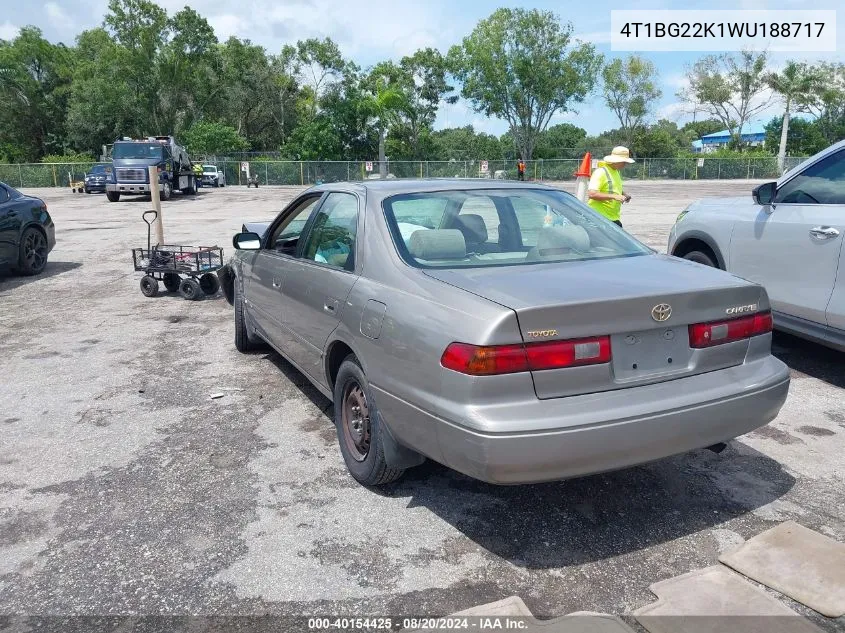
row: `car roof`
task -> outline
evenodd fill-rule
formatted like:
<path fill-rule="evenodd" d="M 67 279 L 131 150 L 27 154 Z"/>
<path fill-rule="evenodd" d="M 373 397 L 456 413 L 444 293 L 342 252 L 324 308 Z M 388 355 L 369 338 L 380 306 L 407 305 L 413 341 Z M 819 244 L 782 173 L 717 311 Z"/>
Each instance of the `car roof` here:
<path fill-rule="evenodd" d="M 370 180 L 359 182 L 342 182 L 321 184 L 311 189 L 317 191 L 337 191 L 372 192 L 382 197 L 400 194 L 443 191 L 478 190 L 499 190 L 508 189 L 517 190 L 538 189 L 557 190 L 556 188 L 536 182 L 521 182 L 491 179 L 431 178 L 429 179 L 396 179 Z"/>

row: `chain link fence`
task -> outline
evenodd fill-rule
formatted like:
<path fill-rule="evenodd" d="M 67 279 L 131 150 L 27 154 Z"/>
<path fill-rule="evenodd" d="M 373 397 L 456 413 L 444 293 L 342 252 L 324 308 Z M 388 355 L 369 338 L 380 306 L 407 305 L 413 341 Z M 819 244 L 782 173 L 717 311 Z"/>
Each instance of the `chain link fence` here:
<path fill-rule="evenodd" d="M 714 179 L 776 179 L 779 175 L 776 156 L 768 157 L 728 158 L 645 158 L 626 168 L 625 179 L 709 180 Z M 358 181 L 381 178 L 379 161 L 298 161 L 254 160 L 248 162 L 249 174 L 257 177 L 261 185 L 306 185 L 345 181 Z M 388 178 L 488 178 L 517 179 L 517 160 L 451 160 L 447 161 L 385 161 L 384 171 Z M 66 164 L 0 164 L 0 180 L 14 187 L 67 187 L 72 182 L 81 180 L 95 163 L 70 163 Z M 525 179 L 540 181 L 574 181 L 574 173 L 580 166 L 580 158 L 526 161 Z M 246 185 L 247 175 L 242 169 L 243 163 L 239 161 L 208 161 L 224 171 L 226 185 Z M 790 169 L 803 161 L 804 157 L 787 157 L 785 168 Z"/>

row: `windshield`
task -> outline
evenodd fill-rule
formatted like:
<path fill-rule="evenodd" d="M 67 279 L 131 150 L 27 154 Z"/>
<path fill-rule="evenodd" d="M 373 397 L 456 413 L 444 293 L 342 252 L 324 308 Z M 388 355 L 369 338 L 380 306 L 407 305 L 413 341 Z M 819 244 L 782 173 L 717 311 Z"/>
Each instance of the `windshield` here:
<path fill-rule="evenodd" d="M 107 173 L 104 165 L 94 165 L 91 169 L 90 173 L 93 174 L 98 174 L 102 175 Z"/>
<path fill-rule="evenodd" d="M 217 173 L 217 169 L 216 166 L 210 165 L 203 165 L 203 169 L 204 173 Z"/>
<path fill-rule="evenodd" d="M 112 150 L 112 159 L 161 159 L 165 157 L 165 149 L 160 143 L 136 143 L 115 143 Z"/>
<path fill-rule="evenodd" d="M 447 268 L 526 264 L 635 256 L 649 254 L 650 250 L 619 228 L 565 192 L 543 189 L 487 190 L 483 189 L 396 195 L 383 201 L 386 218 L 399 253 L 409 264 L 419 267 Z"/>

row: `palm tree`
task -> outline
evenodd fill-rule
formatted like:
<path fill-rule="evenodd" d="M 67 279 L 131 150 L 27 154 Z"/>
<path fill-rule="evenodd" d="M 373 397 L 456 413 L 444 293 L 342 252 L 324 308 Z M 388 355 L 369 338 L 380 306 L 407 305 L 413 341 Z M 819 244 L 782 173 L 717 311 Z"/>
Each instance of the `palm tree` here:
<path fill-rule="evenodd" d="M 765 77 L 765 82 L 772 90 L 783 98 L 785 107 L 783 118 L 778 157 L 778 165 L 779 173 L 783 174 L 790 117 L 793 106 L 798 105 L 800 111 L 800 105 L 808 93 L 812 91 L 816 83 L 817 77 L 807 65 L 789 60 L 781 73 L 774 72 L 768 73 Z"/>
<path fill-rule="evenodd" d="M 398 113 L 408 107 L 408 101 L 404 93 L 392 86 L 386 76 L 371 77 L 372 85 L 368 96 L 364 101 L 363 106 L 368 117 L 372 119 L 379 132 L 379 174 L 382 179 L 387 177 L 385 150 L 386 137 L 388 128 L 397 121 Z"/>

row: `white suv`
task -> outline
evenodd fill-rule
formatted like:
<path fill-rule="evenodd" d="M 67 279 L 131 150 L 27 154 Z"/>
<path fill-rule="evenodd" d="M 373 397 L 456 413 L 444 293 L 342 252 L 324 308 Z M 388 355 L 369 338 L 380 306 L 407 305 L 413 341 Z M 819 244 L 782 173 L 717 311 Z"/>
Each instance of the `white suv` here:
<path fill-rule="evenodd" d="M 773 309 L 775 327 L 845 352 L 845 249 L 842 244 L 845 231 L 845 140 L 813 156 L 785 174 L 776 182 L 765 183 L 754 189 L 751 197 L 702 199 L 693 203 L 680 214 L 670 233 L 668 253 L 702 264 L 718 267 L 766 287 Z"/>
<path fill-rule="evenodd" d="M 225 186 L 225 176 L 223 171 L 218 169 L 215 165 L 203 165 L 202 184 L 204 186 L 222 187 Z"/>

